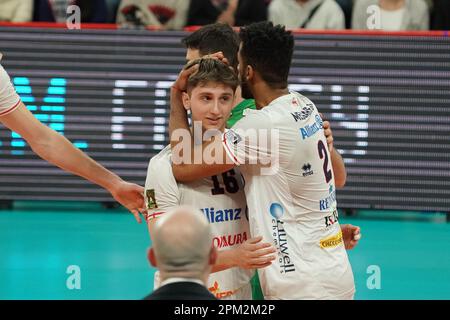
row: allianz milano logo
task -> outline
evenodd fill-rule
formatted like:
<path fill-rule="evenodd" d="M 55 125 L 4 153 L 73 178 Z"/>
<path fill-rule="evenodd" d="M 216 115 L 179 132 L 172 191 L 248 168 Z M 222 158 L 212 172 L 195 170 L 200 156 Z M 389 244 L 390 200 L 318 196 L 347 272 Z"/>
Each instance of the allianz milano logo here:
<path fill-rule="evenodd" d="M 204 208 L 200 209 L 204 214 L 207 219 L 208 219 L 209 223 L 218 223 L 222 222 L 231 221 L 241 220 L 242 208 L 238 208 L 222 209 L 217 210 L 213 207 L 209 208 Z"/>
<path fill-rule="evenodd" d="M 323 121 L 319 115 L 316 115 L 315 118 L 315 122 L 311 125 L 306 125 L 305 127 L 301 128 L 300 127 L 300 132 L 303 140 L 305 140 L 307 138 L 311 137 L 316 134 L 319 130 L 323 128 Z"/>
<path fill-rule="evenodd" d="M 272 226 L 274 241 L 276 247 L 278 252 L 278 260 L 280 268 L 280 273 L 286 273 L 295 271 L 295 266 L 291 260 L 289 253 L 287 238 L 287 234 L 284 228 L 284 223 L 281 219 L 284 214 L 284 209 L 281 204 L 277 203 L 272 203 L 269 209 L 270 213 L 273 217 L 272 222 Z"/>

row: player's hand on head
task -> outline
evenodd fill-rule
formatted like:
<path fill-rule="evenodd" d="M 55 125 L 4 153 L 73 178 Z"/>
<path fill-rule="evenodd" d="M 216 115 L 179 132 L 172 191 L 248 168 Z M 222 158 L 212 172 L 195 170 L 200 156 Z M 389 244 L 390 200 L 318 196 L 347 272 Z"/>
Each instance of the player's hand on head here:
<path fill-rule="evenodd" d="M 343 224 L 342 226 L 341 224 L 341 229 L 343 237 L 344 244 L 346 249 L 349 250 L 353 249 L 358 243 L 361 238 L 361 232 L 360 227 L 351 225 L 352 224 Z"/>
<path fill-rule="evenodd" d="M 195 59 L 190 61 L 183 67 L 183 68 L 179 74 L 178 78 L 172 86 L 172 88 L 181 92 L 183 92 L 187 91 L 187 86 L 188 80 L 190 76 L 198 71 L 200 59 Z"/>
<path fill-rule="evenodd" d="M 138 223 L 141 223 L 141 219 L 140 214 L 146 214 L 145 204 L 144 197 L 144 188 L 136 184 L 130 183 L 123 180 L 115 186 L 113 191 L 111 189 L 111 194 L 117 202 L 118 202 L 132 213 Z"/>
<path fill-rule="evenodd" d="M 187 85 L 189 77 L 194 74 L 198 71 L 200 61 L 203 59 L 215 59 L 220 61 L 228 65 L 229 65 L 228 59 L 226 59 L 222 52 L 217 52 L 212 54 L 206 55 L 204 57 L 196 59 L 190 61 L 184 66 L 175 82 L 172 87 L 177 90 L 181 92 L 187 91 Z"/>
<path fill-rule="evenodd" d="M 271 243 L 262 242 L 262 236 L 249 239 L 240 245 L 236 249 L 236 263 L 238 267 L 245 269 L 254 269 L 263 268 L 271 265 L 272 261 L 276 259 L 276 249 Z"/>

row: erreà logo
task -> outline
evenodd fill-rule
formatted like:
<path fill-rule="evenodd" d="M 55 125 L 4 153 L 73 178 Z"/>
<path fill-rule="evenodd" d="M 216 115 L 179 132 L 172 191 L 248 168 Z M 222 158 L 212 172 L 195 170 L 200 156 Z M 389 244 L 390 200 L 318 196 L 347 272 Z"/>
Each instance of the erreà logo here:
<path fill-rule="evenodd" d="M 295 266 L 291 260 L 288 250 L 287 234 L 284 227 L 284 222 L 280 219 L 284 214 L 284 209 L 281 204 L 277 203 L 272 203 L 270 206 L 269 211 L 273 218 L 272 221 L 272 233 L 274 244 L 277 249 L 278 253 L 278 260 L 280 268 L 280 272 L 282 274 L 295 271 Z"/>
<path fill-rule="evenodd" d="M 303 177 L 304 177 L 308 176 L 313 175 L 313 171 L 310 169 L 312 168 L 310 163 L 307 163 L 302 166 L 303 173 Z"/>

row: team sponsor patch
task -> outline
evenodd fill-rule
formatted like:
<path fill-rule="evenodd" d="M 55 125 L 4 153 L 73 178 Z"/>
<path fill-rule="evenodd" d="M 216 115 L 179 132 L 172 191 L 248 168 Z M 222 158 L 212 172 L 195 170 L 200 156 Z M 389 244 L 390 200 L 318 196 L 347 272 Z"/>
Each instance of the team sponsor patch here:
<path fill-rule="evenodd" d="M 209 208 L 202 208 L 200 209 L 204 214 L 207 219 L 208 219 L 209 223 L 217 223 L 231 221 L 240 220 L 241 218 L 242 208 L 219 209 L 216 209 L 213 207 Z"/>
<path fill-rule="evenodd" d="M 303 140 L 304 140 L 313 136 L 323 128 L 323 121 L 319 115 L 316 115 L 315 117 L 315 121 L 314 123 L 310 125 L 306 125 L 305 127 L 300 128 L 300 134 Z"/>
<path fill-rule="evenodd" d="M 287 235 L 282 218 L 284 214 L 284 209 L 282 205 L 278 203 L 272 203 L 268 210 L 273 218 L 272 221 L 272 231 L 273 243 L 277 249 L 278 257 L 279 273 L 284 274 L 295 271 L 295 267 L 294 263 L 291 259 L 288 242 Z"/>
<path fill-rule="evenodd" d="M 320 240 L 320 247 L 324 249 L 336 247 L 342 244 L 343 240 L 342 232 L 340 231 L 339 230 L 338 234 L 328 237 L 324 239 Z"/>
<path fill-rule="evenodd" d="M 157 201 L 156 203 L 155 190 L 153 189 L 147 189 L 145 192 L 147 203 L 147 209 L 154 209 L 158 208 Z"/>
<path fill-rule="evenodd" d="M 308 105 L 304 107 L 303 107 L 300 112 L 292 112 L 291 114 L 296 122 L 304 120 L 308 118 L 312 113 L 314 109 L 313 109 L 312 105 Z"/>
<path fill-rule="evenodd" d="M 213 238 L 213 244 L 216 248 L 220 249 L 222 248 L 229 247 L 241 244 L 245 242 L 248 238 L 247 233 L 243 232 L 244 233 L 240 233 L 231 235 L 224 235 L 218 236 Z"/>
<path fill-rule="evenodd" d="M 208 288 L 211 293 L 218 299 L 222 299 L 231 296 L 237 292 L 237 290 L 235 290 L 221 291 L 219 283 L 216 281 L 215 281 L 213 286 Z"/>
<path fill-rule="evenodd" d="M 331 207 L 335 207 L 336 205 L 336 192 L 334 187 L 332 186 L 334 185 L 330 185 L 329 190 L 329 195 L 325 198 L 320 200 L 319 203 L 319 207 L 320 211 L 324 211 L 329 209 Z"/>
<path fill-rule="evenodd" d="M 333 225 L 339 221 L 338 211 L 335 209 L 334 209 L 332 214 L 328 216 L 325 217 L 325 227 L 327 228 Z"/>

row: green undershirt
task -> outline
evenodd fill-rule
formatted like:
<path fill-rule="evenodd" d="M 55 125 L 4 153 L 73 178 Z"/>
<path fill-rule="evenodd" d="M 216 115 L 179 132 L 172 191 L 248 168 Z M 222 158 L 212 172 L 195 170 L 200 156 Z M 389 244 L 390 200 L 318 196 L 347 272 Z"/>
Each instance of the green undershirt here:
<path fill-rule="evenodd" d="M 233 127 L 236 123 L 238 121 L 243 117 L 243 113 L 245 109 L 256 109 L 256 105 L 254 99 L 248 99 L 244 100 L 233 108 L 231 112 L 231 114 L 228 120 L 227 121 L 227 128 L 229 128 Z"/>
<path fill-rule="evenodd" d="M 231 128 L 243 117 L 243 113 L 245 109 L 256 109 L 256 105 L 254 99 L 246 99 L 233 108 L 231 115 L 227 122 L 227 128 Z M 253 300 L 264 300 L 264 297 L 261 288 L 258 275 L 256 271 L 255 274 L 251 280 L 252 296 Z"/>

